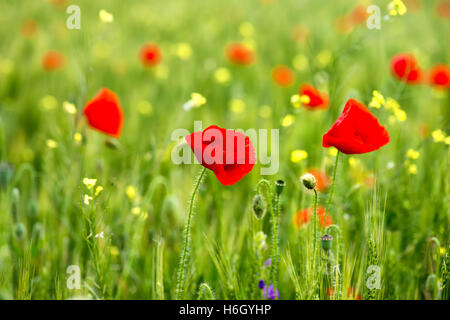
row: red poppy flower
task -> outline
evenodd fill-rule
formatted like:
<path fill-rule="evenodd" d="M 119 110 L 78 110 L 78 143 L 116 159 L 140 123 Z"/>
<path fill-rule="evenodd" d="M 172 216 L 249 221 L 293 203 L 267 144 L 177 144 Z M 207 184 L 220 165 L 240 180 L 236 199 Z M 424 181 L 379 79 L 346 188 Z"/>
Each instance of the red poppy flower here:
<path fill-rule="evenodd" d="M 64 63 L 64 57 L 59 53 L 55 51 L 49 51 L 43 56 L 42 61 L 42 65 L 45 70 L 50 71 L 58 69 L 62 67 Z"/>
<path fill-rule="evenodd" d="M 436 9 L 437 9 L 437 13 L 439 17 L 444 18 L 450 18 L 450 1 L 443 1 L 439 3 Z"/>
<path fill-rule="evenodd" d="M 358 154 L 370 152 L 376 150 L 385 145 L 390 141 L 388 133 L 384 126 L 381 126 L 378 121 L 363 104 L 353 99 L 349 99 L 346 104 L 342 113 L 327 133 L 324 134 L 322 143 L 323 147 L 329 147 L 333 146 L 345 154 Z"/>
<path fill-rule="evenodd" d="M 224 129 L 214 125 L 205 129 L 203 132 L 199 131 L 185 137 L 186 140 L 200 164 L 213 171 L 220 183 L 224 185 L 232 185 L 239 181 L 251 171 L 256 161 L 255 151 L 252 143 L 249 138 L 242 133 L 233 130 Z"/>
<path fill-rule="evenodd" d="M 286 66 L 282 65 L 275 67 L 272 73 L 272 77 L 276 84 L 283 87 L 287 87 L 293 84 L 295 76 L 292 70 Z"/>
<path fill-rule="evenodd" d="M 240 43 L 232 43 L 227 46 L 226 51 L 226 57 L 233 63 L 240 65 L 247 65 L 251 64 L 254 60 L 254 52 L 249 48 L 245 45 Z"/>
<path fill-rule="evenodd" d="M 314 208 L 307 208 L 299 211 L 298 211 L 294 217 L 294 222 L 297 228 L 299 228 L 308 223 L 314 219 Z M 323 227 L 325 219 L 325 210 L 322 206 L 317 206 L 317 213 L 318 221 L 320 226 Z M 325 226 L 327 227 L 333 224 L 332 218 L 330 214 L 327 214 L 327 216 Z"/>
<path fill-rule="evenodd" d="M 160 50 L 158 46 L 155 44 L 146 44 L 140 49 L 139 56 L 141 61 L 144 66 L 149 67 L 153 67 L 160 63 L 162 59 L 162 55 Z"/>
<path fill-rule="evenodd" d="M 417 61 L 413 55 L 401 53 L 402 54 L 398 54 L 391 59 L 391 71 L 398 79 L 406 82 L 407 83 L 412 84 L 417 83 L 421 81 L 423 75 Z"/>
<path fill-rule="evenodd" d="M 353 287 L 349 287 L 347 295 L 347 298 L 352 298 L 354 300 L 361 300 L 361 295 L 358 293 L 355 298 L 355 289 Z M 332 297 L 334 293 L 334 289 L 333 287 L 329 287 L 327 290 L 327 293 L 329 297 Z"/>
<path fill-rule="evenodd" d="M 121 134 L 124 119 L 119 100 L 116 94 L 107 88 L 102 88 L 93 99 L 88 102 L 85 106 L 83 113 L 86 117 L 88 122 L 91 127 L 99 131 L 117 138 L 119 138 Z"/>
<path fill-rule="evenodd" d="M 38 27 L 37 23 L 33 20 L 28 20 L 24 22 L 22 26 L 21 32 L 24 37 L 30 38 L 34 36 L 37 32 L 38 31 Z"/>
<path fill-rule="evenodd" d="M 443 64 L 439 64 L 439 65 L 434 66 L 430 72 L 429 77 L 429 81 L 431 85 L 441 88 L 448 89 L 450 86 L 450 68 L 447 66 Z"/>
<path fill-rule="evenodd" d="M 366 6 L 361 5 L 357 5 L 349 15 L 348 19 L 352 22 L 353 26 L 356 26 L 363 23 L 367 20 L 368 15 Z"/>
<path fill-rule="evenodd" d="M 306 41 L 309 35 L 309 29 L 306 27 L 301 25 L 297 25 L 299 26 L 294 27 L 292 31 L 292 36 L 294 40 L 300 43 L 302 43 Z"/>
<path fill-rule="evenodd" d="M 300 88 L 299 92 L 300 96 L 307 96 L 309 101 L 301 103 L 305 106 L 305 107 L 311 110 L 320 109 L 325 109 L 328 107 L 329 99 L 328 95 L 326 93 L 322 93 L 311 85 L 309 84 L 303 84 Z"/>
<path fill-rule="evenodd" d="M 330 177 L 323 172 L 317 169 L 311 168 L 313 169 L 309 169 L 307 172 L 313 175 L 316 179 L 316 188 L 319 192 L 323 192 L 324 191 L 330 186 L 331 182 L 331 181 Z"/>

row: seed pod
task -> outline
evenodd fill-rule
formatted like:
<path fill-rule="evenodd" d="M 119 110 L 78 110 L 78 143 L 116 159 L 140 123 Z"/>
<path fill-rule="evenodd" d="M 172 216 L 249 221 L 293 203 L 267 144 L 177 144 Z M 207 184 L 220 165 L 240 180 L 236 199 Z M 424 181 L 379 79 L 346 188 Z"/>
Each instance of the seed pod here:
<path fill-rule="evenodd" d="M 15 224 L 14 229 L 14 235 L 18 240 L 22 240 L 26 237 L 27 231 L 26 227 L 23 223 L 19 222 Z"/>
<path fill-rule="evenodd" d="M 286 184 L 284 180 L 277 180 L 275 183 L 275 190 L 278 195 L 280 195 L 283 191 L 284 188 Z"/>
<path fill-rule="evenodd" d="M 321 237 L 321 246 L 324 251 L 329 251 L 331 249 L 332 245 L 333 237 L 331 235 L 325 234 Z"/>
<path fill-rule="evenodd" d="M 313 190 L 316 186 L 317 181 L 316 180 L 315 176 L 310 173 L 305 173 L 307 174 L 302 175 L 300 179 L 300 180 L 305 187 L 306 188 L 310 190 Z"/>
<path fill-rule="evenodd" d="M 27 212 L 30 219 L 35 219 L 38 217 L 39 211 L 39 206 L 38 202 L 34 199 L 31 199 L 29 203 L 28 204 Z"/>
<path fill-rule="evenodd" d="M 13 174 L 13 166 L 10 164 L 6 162 L 2 162 L 1 164 L 0 162 L 0 188 L 6 188 L 7 184 L 8 185 L 12 178 Z"/>
<path fill-rule="evenodd" d="M 256 194 L 253 199 L 252 206 L 254 214 L 257 219 L 262 219 L 264 216 L 266 212 L 266 205 L 264 200 L 261 195 L 257 194 Z"/>

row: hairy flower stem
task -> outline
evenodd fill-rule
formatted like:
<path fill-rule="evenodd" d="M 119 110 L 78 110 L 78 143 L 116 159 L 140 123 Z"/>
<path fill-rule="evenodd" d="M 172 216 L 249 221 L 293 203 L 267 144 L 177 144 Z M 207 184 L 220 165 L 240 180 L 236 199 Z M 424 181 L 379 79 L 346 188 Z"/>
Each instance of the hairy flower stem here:
<path fill-rule="evenodd" d="M 272 252 L 270 270 L 270 278 L 274 288 L 274 292 L 276 292 L 278 279 L 277 272 L 278 274 L 278 260 L 279 256 L 278 251 L 278 231 L 279 227 L 280 205 L 280 195 L 277 193 L 275 193 L 274 208 L 272 211 Z"/>
<path fill-rule="evenodd" d="M 314 189 L 315 198 L 314 199 L 314 225 L 313 223 L 314 231 L 314 238 L 313 242 L 314 248 L 314 259 L 316 259 L 316 255 L 317 237 L 317 203 L 318 195 L 316 189 Z"/>
<path fill-rule="evenodd" d="M 200 183 L 206 171 L 204 166 L 202 170 L 198 177 L 193 190 L 190 201 L 189 208 L 188 216 L 186 220 L 184 231 L 184 239 L 183 250 L 180 259 L 177 275 L 176 298 L 178 300 L 180 300 L 183 291 L 184 277 L 190 242 L 191 224 L 193 212 L 194 203 L 196 194 L 199 188 Z"/>
<path fill-rule="evenodd" d="M 330 192 L 328 198 L 328 199 L 325 210 L 324 218 L 324 222 L 322 228 L 325 228 L 326 223 L 327 219 L 327 216 L 330 204 L 332 200 L 333 195 L 335 186 L 336 174 L 337 170 L 340 151 L 338 150 L 336 155 L 334 168 L 333 171 L 332 183 L 330 188 Z"/>

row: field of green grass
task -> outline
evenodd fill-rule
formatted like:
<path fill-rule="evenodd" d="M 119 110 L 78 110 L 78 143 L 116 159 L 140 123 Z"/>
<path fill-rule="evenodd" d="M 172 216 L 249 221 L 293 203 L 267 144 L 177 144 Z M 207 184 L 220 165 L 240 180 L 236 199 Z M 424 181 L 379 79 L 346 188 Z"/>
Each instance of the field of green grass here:
<path fill-rule="evenodd" d="M 435 86 L 426 80 L 435 64 L 450 65 L 450 3 L 445 0 L 403 0 L 407 12 L 385 0 L 360 1 L 346 0 L 172 0 L 97 0 L 0 0 L 0 299 L 319 299 L 323 300 L 372 299 L 448 299 L 450 294 L 450 180 L 449 159 L 450 129 L 450 86 Z M 267 148 L 278 168 L 272 175 L 261 175 L 261 169 L 268 166 L 257 162 L 249 174 L 233 185 L 222 185 L 211 170 L 204 171 L 200 164 L 176 164 L 171 158 L 181 142 L 171 137 L 176 129 L 194 130 L 194 121 L 202 121 L 202 130 L 213 124 L 228 129 L 280 130 L 278 141 L 270 141 Z M 362 154 L 347 154 L 322 146 L 322 137 L 338 118 L 350 97 L 364 104 L 389 133 L 390 142 L 376 151 Z M 123 113 L 123 130 L 115 137 L 98 131 L 89 124 L 83 110 L 103 87 L 117 94 Z M 420 83 L 411 84 L 395 77 L 391 70 L 391 58 L 402 52 L 415 56 L 424 75 Z M 305 83 L 313 85 L 330 98 L 327 108 L 311 110 L 295 99 L 304 99 L 298 88 Z M 229 43 L 240 43 L 252 53 L 251 64 L 236 64 L 226 56 Z M 158 46 L 161 57 L 154 65 L 144 65 L 139 52 L 146 43 Z M 365 7 L 372 4 L 380 9 L 379 30 L 366 27 Z M 314 192 L 304 187 L 299 177 L 310 171 L 316 176 L 317 207 Z M 281 86 L 272 70 L 281 65 L 288 67 Z M 281 194 L 276 186 L 278 179 L 286 182 Z M 80 9 L 74 11 L 65 10 L 73 4 Z M 326 232 L 333 240 L 320 240 Z M 192 228 L 185 227 L 189 216 Z"/>

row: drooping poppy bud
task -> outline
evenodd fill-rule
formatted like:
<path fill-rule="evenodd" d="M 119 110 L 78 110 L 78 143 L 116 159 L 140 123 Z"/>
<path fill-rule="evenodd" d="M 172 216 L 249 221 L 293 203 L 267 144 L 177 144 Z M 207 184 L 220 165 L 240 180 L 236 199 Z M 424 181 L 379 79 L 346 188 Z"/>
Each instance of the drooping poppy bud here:
<path fill-rule="evenodd" d="M 307 174 L 302 175 L 300 179 L 300 180 L 305 187 L 306 188 L 310 190 L 313 190 L 316 186 L 317 181 L 316 180 L 315 176 L 310 173 L 305 173 Z"/>
<path fill-rule="evenodd" d="M 254 214 L 257 219 L 261 219 L 264 217 L 266 210 L 266 206 L 265 202 L 263 198 L 260 194 L 256 194 L 253 199 L 252 206 Z"/>
<path fill-rule="evenodd" d="M 123 114 L 118 97 L 114 92 L 106 88 L 102 88 L 95 97 L 86 104 L 83 113 L 86 117 L 88 122 L 91 127 L 101 132 L 114 137 L 119 138 L 121 134 L 124 119 Z"/>
<path fill-rule="evenodd" d="M 390 140 L 389 135 L 385 127 L 380 125 L 376 117 L 372 115 L 368 109 L 361 103 L 353 99 L 349 99 L 346 104 L 342 113 L 327 133 L 324 134 L 322 144 L 326 148 L 333 146 L 345 154 L 360 154 L 374 151 L 387 144 Z"/>

